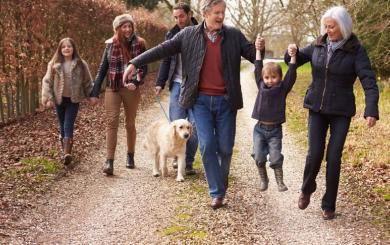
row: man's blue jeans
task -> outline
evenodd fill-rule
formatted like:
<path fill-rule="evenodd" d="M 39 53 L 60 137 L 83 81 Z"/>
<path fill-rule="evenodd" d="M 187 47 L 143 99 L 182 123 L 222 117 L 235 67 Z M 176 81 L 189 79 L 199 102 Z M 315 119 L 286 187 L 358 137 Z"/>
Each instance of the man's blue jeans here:
<path fill-rule="evenodd" d="M 64 97 L 62 98 L 62 102 L 60 105 L 56 105 L 55 108 L 58 117 L 60 129 L 61 138 L 73 138 L 74 125 L 79 108 L 79 103 L 72 103 L 70 98 L 68 97 Z"/>
<path fill-rule="evenodd" d="M 209 188 L 210 197 L 225 197 L 225 186 L 229 173 L 235 137 L 236 127 L 236 119 L 237 111 L 231 108 L 224 96 L 209 96 L 200 93 L 193 107 L 193 112 L 198 132 L 198 136 L 203 163 Z"/>
<path fill-rule="evenodd" d="M 186 119 L 192 123 L 193 129 L 192 135 L 187 142 L 186 149 L 186 167 L 192 168 L 192 165 L 194 161 L 198 145 L 198 141 L 197 134 L 196 125 L 193 114 L 191 109 L 185 109 L 179 105 L 178 101 L 180 92 L 180 83 L 174 82 L 173 83 L 170 94 L 169 117 L 171 121 L 179 119 Z"/>

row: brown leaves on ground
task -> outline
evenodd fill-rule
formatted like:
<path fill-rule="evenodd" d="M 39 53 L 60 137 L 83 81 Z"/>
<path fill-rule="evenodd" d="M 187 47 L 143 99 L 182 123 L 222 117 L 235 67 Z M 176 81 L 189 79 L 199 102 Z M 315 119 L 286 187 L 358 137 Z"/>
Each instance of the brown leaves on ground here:
<path fill-rule="evenodd" d="M 65 168 L 62 161 L 61 147 L 59 141 L 58 121 L 55 114 L 54 109 L 49 109 L 35 115 L 27 117 L 6 126 L 0 128 L 0 238 L 8 236 L 5 230 L 11 230 L 17 226 L 24 225 L 19 222 L 21 210 L 31 207 L 30 201 L 36 196 L 43 195 L 46 189 L 50 186 L 50 182 L 59 177 L 71 173 L 71 168 Z M 91 106 L 87 101 L 81 103 L 74 130 L 73 158 L 76 165 L 89 159 L 91 152 L 96 152 L 105 140 L 105 122 L 103 100 L 103 93 L 99 105 L 95 107 Z M 147 105 L 155 101 L 153 97 L 155 73 L 151 73 L 146 78 L 145 84 L 141 88 L 142 100 L 141 98 L 140 110 Z M 54 168 L 53 173 L 36 170 L 36 164 L 37 160 L 39 164 L 50 163 L 47 168 Z M 106 149 L 100 149 L 102 152 Z"/>
<path fill-rule="evenodd" d="M 386 230 L 390 230 L 390 224 L 388 221 L 388 217 L 390 217 L 390 205 L 388 193 L 389 193 L 389 168 L 379 168 L 371 164 L 365 164 L 360 166 L 344 165 L 343 167 L 344 175 L 342 179 L 345 184 L 340 191 L 341 192 L 339 196 L 343 199 L 347 199 L 346 202 L 351 202 L 356 208 L 356 212 L 366 213 L 370 213 L 373 215 L 367 218 L 372 219 L 371 221 L 382 227 Z"/>

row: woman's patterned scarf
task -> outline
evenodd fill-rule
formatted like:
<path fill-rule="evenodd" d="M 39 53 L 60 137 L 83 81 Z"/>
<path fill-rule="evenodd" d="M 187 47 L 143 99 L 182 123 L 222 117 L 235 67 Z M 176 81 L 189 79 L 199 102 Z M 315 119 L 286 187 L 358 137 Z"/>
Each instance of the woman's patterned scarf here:
<path fill-rule="evenodd" d="M 111 56 L 109 68 L 109 78 L 110 84 L 109 82 L 109 87 L 115 91 L 119 90 L 120 87 L 124 87 L 122 85 L 122 79 L 124 71 L 124 61 L 119 40 L 118 41 L 115 37 L 112 44 Z"/>
<path fill-rule="evenodd" d="M 112 46 L 110 63 L 109 68 L 109 82 L 108 86 L 115 91 L 118 91 L 119 89 L 124 87 L 122 80 L 125 67 L 123 54 L 122 54 L 120 42 L 114 38 Z M 137 37 L 134 33 L 128 40 L 130 48 L 130 53 L 132 59 L 136 57 L 145 51 L 144 45 L 139 42 Z M 142 79 L 145 75 L 145 71 L 140 67 L 137 71 L 137 75 Z M 136 84 L 140 84 L 140 81 L 132 81 Z"/>

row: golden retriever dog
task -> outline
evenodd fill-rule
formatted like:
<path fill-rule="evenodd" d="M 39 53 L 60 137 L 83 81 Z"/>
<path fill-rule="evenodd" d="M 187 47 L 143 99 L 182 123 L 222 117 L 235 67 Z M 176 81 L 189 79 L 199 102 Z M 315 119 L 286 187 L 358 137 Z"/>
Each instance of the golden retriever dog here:
<path fill-rule="evenodd" d="M 168 175 L 167 160 L 169 158 L 177 157 L 178 167 L 177 176 L 176 181 L 184 181 L 185 168 L 186 144 L 192 133 L 192 126 L 190 122 L 184 119 L 173 120 L 171 123 L 162 120 L 152 123 L 147 132 L 146 138 L 143 145 L 150 153 L 154 159 L 153 176 L 158 177 L 161 173 L 164 178 Z"/>

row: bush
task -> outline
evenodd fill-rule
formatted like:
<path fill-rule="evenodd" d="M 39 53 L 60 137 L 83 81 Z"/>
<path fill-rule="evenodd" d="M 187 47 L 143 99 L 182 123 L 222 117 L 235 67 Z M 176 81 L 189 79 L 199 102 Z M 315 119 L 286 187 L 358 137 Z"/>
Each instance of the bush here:
<path fill-rule="evenodd" d="M 355 29 L 359 38 L 367 50 L 373 66 L 376 71 L 378 76 L 389 78 L 390 76 L 390 6 L 387 0 L 373 0 L 369 1 L 365 0 L 358 0 L 350 8 L 356 22 Z"/>
<path fill-rule="evenodd" d="M 125 5 L 119 1 L 101 0 L 40 0 L 24 1 L 2 0 L 0 10 L 0 125 L 16 118 L 20 118 L 35 112 L 39 104 L 41 81 L 47 69 L 47 64 L 53 55 L 60 40 L 65 37 L 70 37 L 74 39 L 80 54 L 89 64 L 92 74 L 96 73 L 104 47 L 104 41 L 113 35 L 112 22 L 115 16 L 126 12 Z M 135 17 L 140 35 L 151 45 L 155 45 L 163 40 L 167 28 L 159 23 L 158 19 L 147 12 L 142 10 L 136 10 L 130 13 Z"/>

